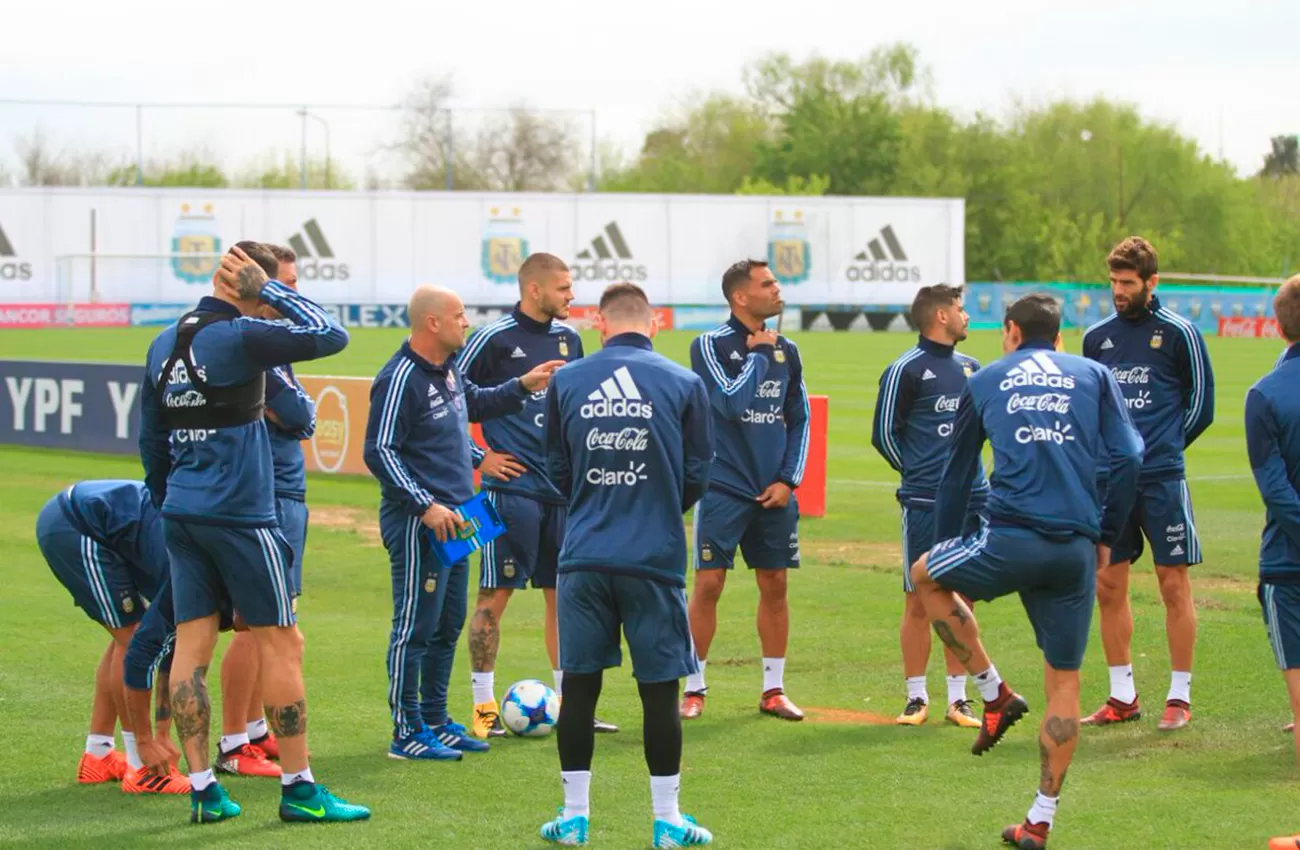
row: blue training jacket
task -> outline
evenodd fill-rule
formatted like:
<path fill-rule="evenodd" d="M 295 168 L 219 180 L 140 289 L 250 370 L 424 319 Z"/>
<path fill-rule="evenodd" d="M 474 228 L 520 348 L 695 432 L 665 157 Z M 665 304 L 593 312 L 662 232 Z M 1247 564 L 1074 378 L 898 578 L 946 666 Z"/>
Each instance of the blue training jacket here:
<path fill-rule="evenodd" d="M 909 507 L 932 508 L 946 460 L 959 398 L 970 376 L 980 369 L 979 361 L 955 351 L 955 347 L 931 341 L 922 335 L 915 346 L 904 353 L 881 374 L 872 431 L 872 445 L 901 477 L 901 485 L 896 494 L 898 502 Z M 970 484 L 973 509 L 981 509 L 987 498 L 990 486 L 980 463 Z"/>
<path fill-rule="evenodd" d="M 510 314 L 474 332 L 457 357 L 457 366 L 468 379 L 480 387 L 489 388 L 522 376 L 541 363 L 553 360 L 575 361 L 583 356 L 581 337 L 575 329 L 558 321 L 538 322 L 524 314 L 517 304 Z M 482 424 L 482 434 L 489 448 L 512 455 L 527 469 L 525 473 L 507 482 L 484 475 L 481 480 L 484 489 L 517 494 L 548 503 L 562 504 L 565 500 L 548 477 L 545 467 L 544 427 L 546 391 L 531 394 L 520 412 L 495 418 Z M 472 445 L 476 467 L 484 455 L 481 448 Z"/>
<path fill-rule="evenodd" d="M 545 436 L 549 477 L 568 499 L 568 522 L 558 565 L 559 572 L 594 571 L 641 577 L 684 587 L 687 553 L 682 515 L 701 498 L 708 483 L 713 455 L 712 421 L 706 388 L 699 377 L 655 352 L 647 336 L 627 332 L 607 339 L 602 350 L 556 371 L 548 391 Z"/>
<path fill-rule="evenodd" d="M 290 364 L 269 370 L 266 375 L 266 401 L 268 411 L 274 414 L 279 423 L 267 420 L 275 481 L 275 497 L 305 502 L 306 490 L 305 460 L 302 441 L 313 437 L 316 424 L 315 404 L 298 381 Z"/>
<path fill-rule="evenodd" d="M 1134 502 L 1144 443 L 1130 419 L 1114 376 L 1102 366 L 1081 357 L 1054 351 L 1051 343 L 1032 341 L 972 375 L 959 400 L 951 446 L 952 453 L 941 478 L 936 503 L 936 540 L 960 536 L 967 511 L 971 482 L 985 441 L 991 442 L 994 460 L 987 514 L 990 523 L 1025 527 L 1051 539 L 1080 535 L 1110 545 L 1125 525 Z M 1097 470 L 1108 466 L 1110 483 L 1103 502 L 1098 496 Z"/>
<path fill-rule="evenodd" d="M 1245 401 L 1245 423 L 1248 454 L 1255 480 L 1266 509 L 1266 516 L 1259 553 L 1259 576 L 1263 583 L 1300 583 L 1300 432 L 1300 395 L 1295 388 L 1300 379 L 1300 346 L 1293 345 L 1286 350 L 1274 370 L 1257 381 L 1247 393 Z"/>
<path fill-rule="evenodd" d="M 249 527 L 270 527 L 277 524 L 271 440 L 264 419 L 244 425 L 211 429 L 169 429 L 162 415 L 167 396 L 182 400 L 196 393 L 180 363 L 172 372 L 160 398 L 156 385 L 175 345 L 177 324 L 164 329 L 149 347 L 145 377 L 141 389 L 141 424 L 139 441 L 146 482 L 164 516 L 196 523 Z M 275 321 L 239 315 L 234 306 L 212 297 L 202 298 L 197 309 L 227 315 L 230 320 L 215 322 L 199 330 L 193 341 L 192 358 L 209 386 L 228 387 L 248 382 L 273 367 L 326 357 L 344 350 L 350 338 L 341 325 L 317 304 L 276 281 L 266 282 L 260 299 L 278 311 L 288 321 Z"/>
<path fill-rule="evenodd" d="M 364 449 L 365 464 L 380 482 L 383 499 L 400 504 L 408 514 L 422 516 L 434 502 L 453 509 L 474 495 L 473 470 L 468 423 L 518 413 L 528 394 L 517 378 L 486 390 L 463 378 L 453 357 L 436 366 L 413 351 L 407 340 L 382 368 L 372 385 Z"/>
<path fill-rule="evenodd" d="M 161 516 L 144 484 L 140 481 L 122 480 L 92 480 L 80 482 L 66 489 L 56 497 L 58 506 L 67 520 L 80 534 L 93 540 L 122 559 L 129 571 L 133 583 L 152 604 L 168 574 L 169 562 L 163 534 Z"/>
<path fill-rule="evenodd" d="M 801 484 L 806 468 L 809 445 L 809 407 L 799 350 L 792 340 L 780 335 L 775 346 L 758 346 L 750 352 L 745 342 L 751 333 L 733 314 L 724 325 L 693 340 L 690 349 L 691 369 L 704 381 L 713 411 L 716 451 L 709 487 L 752 501 L 771 484 L 781 480 L 794 490 Z"/>
<path fill-rule="evenodd" d="M 1214 374 L 1200 330 L 1189 321 L 1160 305 L 1158 298 L 1152 297 L 1147 311 L 1134 320 L 1117 312 L 1090 327 L 1084 334 L 1082 355 L 1109 367 L 1123 392 L 1127 408 L 1145 443 L 1145 456 L 1138 482 L 1145 483 L 1181 478 L 1185 476 L 1184 451 L 1213 422 L 1215 397 Z"/>

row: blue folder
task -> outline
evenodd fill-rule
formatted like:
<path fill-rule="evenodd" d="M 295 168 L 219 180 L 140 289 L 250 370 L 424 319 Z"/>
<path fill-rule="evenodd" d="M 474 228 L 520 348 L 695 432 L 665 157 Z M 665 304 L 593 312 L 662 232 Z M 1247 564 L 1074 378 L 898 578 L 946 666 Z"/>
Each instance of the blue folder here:
<path fill-rule="evenodd" d="M 457 536 L 445 543 L 439 542 L 432 529 L 426 529 L 432 548 L 445 569 L 504 534 L 506 525 L 495 508 L 488 500 L 485 493 L 481 492 L 455 509 L 455 513 L 466 523 Z"/>

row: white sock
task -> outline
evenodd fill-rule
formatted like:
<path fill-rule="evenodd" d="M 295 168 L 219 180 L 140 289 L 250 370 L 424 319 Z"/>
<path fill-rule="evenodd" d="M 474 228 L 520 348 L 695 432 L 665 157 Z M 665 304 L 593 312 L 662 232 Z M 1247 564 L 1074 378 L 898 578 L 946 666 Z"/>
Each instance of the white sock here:
<path fill-rule="evenodd" d="M 121 734 L 128 764 L 131 769 L 138 770 L 144 766 L 139 754 L 135 733 L 123 731 Z"/>
<path fill-rule="evenodd" d="M 680 774 L 669 776 L 650 776 L 650 782 L 654 819 L 665 821 L 675 826 L 680 826 L 684 823 L 679 808 Z"/>
<path fill-rule="evenodd" d="M 282 787 L 286 787 L 298 782 L 303 782 L 314 783 L 314 778 L 309 766 L 302 771 L 297 773 L 282 773 Z"/>
<path fill-rule="evenodd" d="M 193 790 L 200 791 L 215 783 L 215 777 L 212 769 L 207 770 L 199 773 L 193 773 L 189 774 L 189 779 Z"/>
<path fill-rule="evenodd" d="M 1117 701 L 1131 704 L 1136 698 L 1136 692 L 1132 664 L 1118 665 L 1109 667 L 1110 681 L 1110 697 Z"/>
<path fill-rule="evenodd" d="M 589 792 L 592 773 L 588 771 L 562 771 L 561 775 L 565 801 L 563 816 L 567 818 L 580 816 L 585 817 L 590 817 L 590 809 Z"/>
<path fill-rule="evenodd" d="M 929 700 L 927 686 L 927 681 L 925 676 L 911 677 L 906 679 L 907 697 L 909 702 L 918 698 L 928 704 Z"/>
<path fill-rule="evenodd" d="M 106 756 L 115 749 L 113 735 L 103 736 L 105 735 L 88 734 L 86 741 L 85 752 L 95 757 L 102 758 Z"/>
<path fill-rule="evenodd" d="M 1026 818 L 1030 824 L 1037 824 L 1044 823 L 1051 828 L 1059 801 L 1059 797 L 1048 797 L 1038 792 Z"/>
<path fill-rule="evenodd" d="M 948 698 L 948 704 L 950 705 L 967 700 L 967 676 L 963 674 L 957 675 L 950 675 L 946 677 Z"/>
<path fill-rule="evenodd" d="M 1170 700 L 1178 700 L 1190 704 L 1190 688 L 1192 675 L 1191 672 L 1179 671 L 1173 671 L 1171 675 L 1171 684 L 1167 699 Z"/>
<path fill-rule="evenodd" d="M 245 733 L 230 735 L 223 735 L 220 740 L 219 745 L 221 753 L 229 753 L 250 742 L 250 737 L 246 731 Z"/>
<path fill-rule="evenodd" d="M 785 663 L 785 658 L 771 658 L 766 657 L 762 659 L 764 675 L 763 693 L 773 690 L 783 690 L 783 678 Z"/>
<path fill-rule="evenodd" d="M 260 718 L 257 720 L 246 723 L 246 731 L 250 741 L 266 737 L 269 733 L 268 727 L 265 718 Z"/>
<path fill-rule="evenodd" d="M 564 675 L 563 670 L 552 670 L 553 674 L 554 690 L 557 696 L 562 697 L 562 687 Z"/>
<path fill-rule="evenodd" d="M 995 667 L 991 666 L 985 671 L 975 675 L 975 681 L 984 702 L 991 702 L 997 699 L 1002 681 Z"/>
<path fill-rule="evenodd" d="M 699 669 L 697 673 L 689 674 L 686 679 L 685 691 L 691 693 L 701 693 L 705 692 L 707 688 L 705 680 L 705 669 L 707 662 L 699 659 L 698 664 Z"/>
<path fill-rule="evenodd" d="M 473 700 L 476 705 L 495 701 L 494 690 L 494 672 L 472 672 L 471 675 L 473 696 Z"/>

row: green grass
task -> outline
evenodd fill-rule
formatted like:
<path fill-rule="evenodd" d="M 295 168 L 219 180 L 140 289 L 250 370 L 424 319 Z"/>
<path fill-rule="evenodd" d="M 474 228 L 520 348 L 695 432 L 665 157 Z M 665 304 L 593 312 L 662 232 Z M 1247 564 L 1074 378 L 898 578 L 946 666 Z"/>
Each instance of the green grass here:
<path fill-rule="evenodd" d="M 999 827 L 1022 818 L 1038 780 L 1036 726 L 1042 707 L 1041 661 L 1023 611 L 1013 598 L 978 608 L 986 641 L 1002 673 L 1029 698 L 1034 714 L 988 757 L 972 758 L 969 732 L 932 723 L 921 729 L 826 723 L 783 724 L 755 712 L 760 683 L 753 580 L 738 572 L 722 603 L 720 629 L 709 667 L 711 694 L 705 718 L 686 726 L 682 806 L 715 831 L 719 847 L 993 848 Z M 1264 517 L 1246 463 L 1241 415 L 1244 392 L 1277 356 L 1274 342 L 1211 339 L 1218 379 L 1217 420 L 1188 457 L 1206 563 L 1193 571 L 1201 624 L 1192 728 L 1172 737 L 1157 733 L 1154 716 L 1124 728 L 1085 732 L 1067 782 L 1052 847 L 1261 847 L 1269 836 L 1300 829 L 1290 740 L 1278 730 L 1288 715 L 1284 685 L 1272 661 L 1254 593 L 1258 534 Z M 452 765 L 396 763 L 384 757 L 389 731 L 384 660 L 391 604 L 386 556 L 372 535 L 377 494 L 373 481 L 312 477 L 308 493 L 314 517 L 306 561 L 306 595 L 301 602 L 315 772 L 345 797 L 374 806 L 370 824 L 332 828 L 282 828 L 275 819 L 276 787 L 263 779 L 228 782 L 246 815 L 201 834 L 226 846 L 325 845 L 541 847 L 535 830 L 561 800 L 553 740 L 505 740 L 489 754 Z M 49 573 L 33 544 L 34 517 L 44 501 L 64 485 L 84 478 L 140 475 L 136 459 L 2 448 L 0 457 L 0 711 L 0 843 L 22 846 L 148 846 L 196 841 L 180 799 L 126 799 L 113 787 L 78 788 L 74 779 L 89 709 L 91 675 L 104 641 Z M 792 697 L 803 706 L 894 715 L 903 705 L 896 629 L 902 602 L 894 478 L 869 445 L 876 377 L 911 340 L 898 334 L 801 334 L 809 390 L 831 396 L 829 514 L 803 523 L 805 567 L 791 581 L 793 631 L 786 678 Z M 640 748 L 639 707 L 628 667 L 608 674 L 599 713 L 624 727 L 622 734 L 598 739 L 593 787 L 594 847 L 648 846 L 649 788 Z M 0 356 L 138 362 L 152 332 L 143 330 L 8 331 L 0 335 Z M 1135 676 L 1149 709 L 1158 709 L 1169 679 L 1162 610 L 1148 560 L 1135 573 Z M 547 674 L 538 594 L 518 595 L 505 621 L 498 683 Z M 300 372 L 372 375 L 402 339 L 401 331 L 359 331 L 344 354 Z M 1105 699 L 1107 678 L 1095 622 L 1084 672 L 1084 710 Z M 453 709 L 465 718 L 470 698 L 463 651 L 453 681 Z M 996 334 L 977 334 L 964 348 L 986 362 L 998 355 Z M 661 334 L 659 349 L 684 362 L 690 333 Z M 944 694 L 941 664 L 929 676 L 932 697 Z"/>

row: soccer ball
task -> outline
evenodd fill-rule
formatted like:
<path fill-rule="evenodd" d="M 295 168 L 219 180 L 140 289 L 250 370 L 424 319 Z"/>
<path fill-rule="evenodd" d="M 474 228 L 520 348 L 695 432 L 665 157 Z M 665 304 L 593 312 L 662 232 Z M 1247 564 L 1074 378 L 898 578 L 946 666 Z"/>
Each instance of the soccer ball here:
<path fill-rule="evenodd" d="M 505 695 L 502 705 L 501 714 L 504 725 L 518 736 L 541 737 L 548 735 L 558 720 L 560 701 L 554 690 L 539 680 L 529 679 L 512 684 Z"/>

